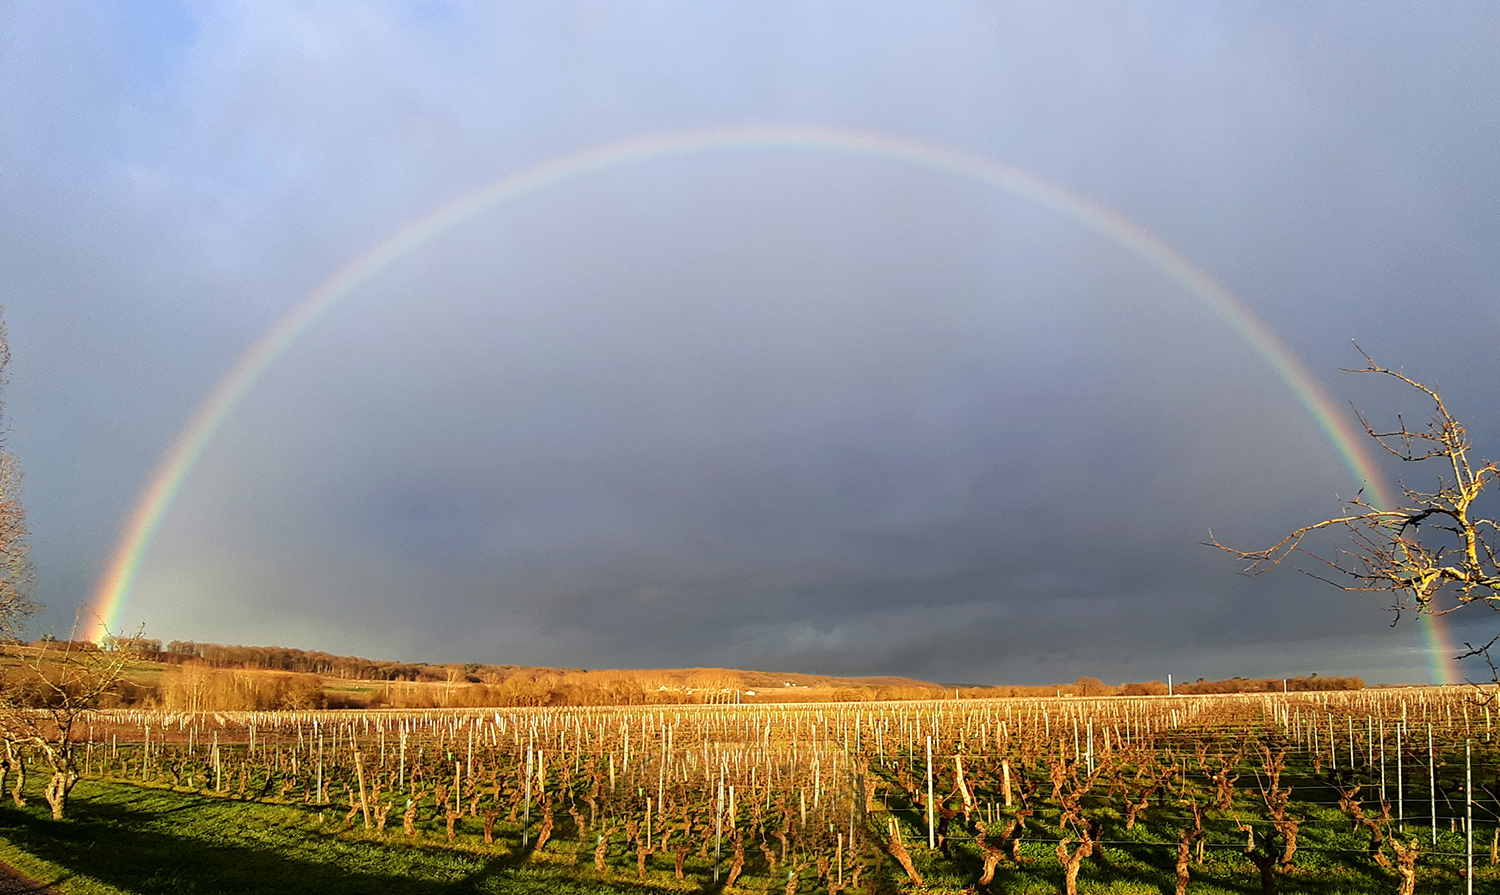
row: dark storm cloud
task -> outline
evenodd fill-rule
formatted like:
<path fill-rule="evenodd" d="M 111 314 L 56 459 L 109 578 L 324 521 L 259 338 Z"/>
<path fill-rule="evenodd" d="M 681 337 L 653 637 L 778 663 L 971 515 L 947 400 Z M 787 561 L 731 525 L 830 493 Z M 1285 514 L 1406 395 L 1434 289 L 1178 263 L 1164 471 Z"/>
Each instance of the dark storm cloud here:
<path fill-rule="evenodd" d="M 1200 542 L 1209 530 L 1250 546 L 1330 511 L 1358 487 L 1287 387 L 1227 325 L 1156 270 L 1057 214 L 976 184 L 887 162 L 779 153 L 728 153 L 600 173 L 499 208 L 401 260 L 301 337 L 232 415 L 183 488 L 145 564 L 131 607 L 159 636 L 286 643 L 371 655 L 592 666 L 719 664 L 979 681 L 1341 672 L 1400 679 L 1426 674 L 1414 625 L 1388 630 L 1379 607 L 1284 570 L 1251 580 Z M 317 281 L 406 220 L 519 166 L 587 145 L 668 128 L 763 120 L 861 126 L 964 147 L 1036 171 L 1136 219 L 1222 279 L 1342 396 L 1378 413 L 1406 396 L 1333 370 L 1356 359 L 1348 339 L 1443 385 L 1488 445 L 1497 442 L 1496 335 L 1492 141 L 1498 63 L 1474 35 L 1494 32 L 1493 13 L 1299 7 L 1295 15 L 1189 4 L 1117 9 L 989 5 L 875 14 L 863 7 L 581 8 L 202 6 L 179 18 L 60 21 L 48 6 L 15 7 L 4 69 L 6 305 L 17 356 L 7 400 L 25 466 L 49 623 L 62 624 L 104 564 L 112 535 L 172 434 L 239 352 Z"/>
<path fill-rule="evenodd" d="M 585 184 L 437 243 L 343 308 L 343 324 L 308 333 L 225 441 L 243 443 L 236 461 L 212 461 L 199 478 L 238 477 L 262 496 L 225 496 L 186 529 L 235 513 L 247 520 L 232 536 L 252 556 L 283 552 L 296 518 L 317 518 L 334 539 L 413 580 L 406 615 L 464 619 L 443 635 L 454 651 L 483 651 L 495 636 L 519 662 L 570 654 L 576 664 L 710 663 L 726 657 L 875 672 L 889 664 L 955 676 L 979 642 L 1034 667 L 1047 655 L 1058 668 L 1102 636 L 1143 651 L 1174 626 L 1158 610 L 1173 594 L 1204 588 L 1193 618 L 1213 615 L 1231 570 L 1197 544 L 1210 521 L 1198 499 L 1209 488 L 1215 504 L 1300 479 L 1329 488 L 1340 472 L 1283 385 L 1194 298 L 1166 289 L 1159 271 L 1008 196 L 975 197 L 889 163 L 854 172 L 838 160 L 785 158 L 774 165 L 728 158 L 677 175 L 669 198 L 654 177 Z M 332 617 L 358 618 L 373 596 L 366 588 L 301 570 L 295 575 Z M 1301 448 L 1290 472 L 1273 456 L 1238 457 L 1256 431 L 1282 431 Z M 201 587 L 230 594 L 245 573 L 235 565 Z M 898 222 L 870 213 L 897 197 L 914 197 Z M 1075 263 L 1078 241 L 1101 260 L 1085 270 Z M 768 199 L 773 184 L 821 184 Z M 170 529 L 159 550 L 186 536 Z M 1254 624 L 1218 636 L 1244 638 Z"/>

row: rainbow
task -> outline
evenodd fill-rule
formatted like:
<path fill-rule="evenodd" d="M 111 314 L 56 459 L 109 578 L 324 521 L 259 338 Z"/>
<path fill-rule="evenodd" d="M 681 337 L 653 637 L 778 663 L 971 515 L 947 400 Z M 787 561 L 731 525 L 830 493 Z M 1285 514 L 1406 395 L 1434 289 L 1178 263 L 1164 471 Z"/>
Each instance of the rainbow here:
<path fill-rule="evenodd" d="M 753 126 L 671 132 L 616 142 L 548 160 L 502 178 L 446 204 L 408 224 L 345 265 L 275 323 L 232 367 L 188 420 L 135 505 L 85 616 L 94 619 L 92 636 L 97 639 L 118 628 L 132 585 L 165 513 L 209 441 L 241 399 L 299 336 L 355 289 L 416 248 L 497 205 L 593 174 L 648 161 L 700 153 L 750 149 L 819 152 L 897 161 L 970 179 L 1030 200 L 1104 236 L 1159 269 L 1229 325 L 1282 378 L 1377 507 L 1396 504 L 1362 438 L 1292 351 L 1222 285 L 1176 250 L 1125 217 L 1025 171 L 969 152 L 875 133 L 799 126 Z M 1438 616 L 1422 613 L 1434 682 L 1454 682 L 1453 649 Z"/>

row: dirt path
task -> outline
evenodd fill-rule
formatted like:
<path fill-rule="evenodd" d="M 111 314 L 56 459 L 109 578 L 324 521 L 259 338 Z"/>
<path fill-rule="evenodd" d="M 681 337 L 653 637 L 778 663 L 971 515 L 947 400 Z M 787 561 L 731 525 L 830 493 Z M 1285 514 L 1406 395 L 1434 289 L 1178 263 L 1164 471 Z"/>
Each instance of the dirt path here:
<path fill-rule="evenodd" d="M 31 893 L 31 895 L 57 895 L 56 890 L 45 884 L 29 878 L 17 870 L 0 862 L 0 895 L 22 895 L 22 893 Z"/>

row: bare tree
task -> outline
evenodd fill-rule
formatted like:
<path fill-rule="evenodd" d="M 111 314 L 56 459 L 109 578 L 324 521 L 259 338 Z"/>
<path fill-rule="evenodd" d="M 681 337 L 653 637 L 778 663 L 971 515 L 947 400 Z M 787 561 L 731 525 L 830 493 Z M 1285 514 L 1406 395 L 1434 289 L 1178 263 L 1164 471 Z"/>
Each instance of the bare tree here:
<path fill-rule="evenodd" d="M 10 676 L 0 694 L 0 737 L 9 745 L 33 747 L 42 757 L 51 773 L 45 792 L 54 819 L 63 819 L 70 793 L 79 778 L 77 728 L 80 720 L 113 693 L 132 655 L 124 650 L 101 650 L 90 644 L 79 643 L 71 638 L 61 643 L 48 643 L 23 651 L 21 666 Z"/>
<path fill-rule="evenodd" d="M 1211 536 L 1210 543 L 1247 561 L 1246 574 L 1256 575 L 1299 552 L 1322 564 L 1321 571 L 1306 573 L 1346 590 L 1392 593 L 1395 611 L 1446 612 L 1458 607 L 1438 605 L 1439 594 L 1449 594 L 1459 605 L 1482 602 L 1500 610 L 1500 562 L 1496 554 L 1497 521 L 1482 514 L 1479 499 L 1500 473 L 1500 462 L 1475 458 L 1467 427 L 1453 416 L 1438 390 L 1395 370 L 1381 366 L 1359 348 L 1367 366 L 1347 372 L 1387 375 L 1414 389 L 1432 403 L 1431 416 L 1424 425 L 1412 427 L 1398 414 L 1394 428 L 1376 429 L 1362 412 L 1355 411 L 1366 432 L 1392 455 L 1411 463 L 1433 462 L 1440 466 L 1433 491 L 1424 491 L 1402 484 L 1402 506 L 1381 508 L 1366 501 L 1363 491 L 1344 503 L 1342 515 L 1296 529 L 1273 546 L 1248 552 L 1225 546 Z M 1348 539 L 1336 550 L 1318 552 L 1304 546 L 1305 539 L 1327 531 L 1341 531 Z M 1486 656 L 1500 640 L 1499 636 L 1465 654 Z"/>
<path fill-rule="evenodd" d="M 21 500 L 22 474 L 18 458 L 6 447 L 5 418 L 0 408 L 0 637 L 13 639 L 20 634 L 23 622 L 37 607 L 31 598 L 35 577 L 34 568 L 30 559 L 25 510 Z M 5 371 L 11 356 L 4 322 L 0 319 L 0 388 L 6 383 Z"/>
<path fill-rule="evenodd" d="M 6 744 L 7 756 L 15 754 L 17 746 L 30 746 L 40 753 L 52 772 L 45 793 L 55 818 L 63 818 L 69 794 L 78 778 L 74 726 L 83 713 L 97 707 L 120 679 L 127 653 L 103 654 L 91 644 L 74 643 L 72 636 L 63 644 L 45 644 L 37 650 L 21 649 L 21 662 L 0 681 L 0 737 Z M 38 608 L 31 598 L 36 574 L 29 556 L 28 531 L 20 493 L 22 476 L 18 459 L 5 445 L 6 420 L 0 411 L 0 637 L 14 640 L 20 633 L 25 619 Z M 4 372 L 11 358 L 5 325 L 0 320 L 0 387 L 6 383 Z"/>

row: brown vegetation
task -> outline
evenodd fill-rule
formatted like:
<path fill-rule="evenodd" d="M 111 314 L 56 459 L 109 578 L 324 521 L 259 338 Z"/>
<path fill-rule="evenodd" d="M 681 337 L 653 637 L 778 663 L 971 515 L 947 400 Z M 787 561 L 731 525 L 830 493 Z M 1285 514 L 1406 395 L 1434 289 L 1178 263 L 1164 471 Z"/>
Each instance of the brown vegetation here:
<path fill-rule="evenodd" d="M 322 681 L 317 675 L 218 669 L 199 663 L 168 666 L 162 674 L 159 686 L 161 707 L 169 710 L 195 712 L 204 711 L 240 711 L 293 710 L 323 708 L 326 704 Z"/>
<path fill-rule="evenodd" d="M 901 678 L 852 678 L 722 669 L 585 670 L 452 663 L 440 665 L 387 662 L 281 647 L 250 647 L 171 641 L 163 651 L 160 641 L 139 636 L 112 638 L 101 651 L 129 657 L 125 678 L 100 699 L 103 707 L 162 708 L 179 711 L 305 710 L 320 709 L 453 709 L 499 707 L 629 706 L 901 701 L 906 700 L 1137 696 L 1166 696 L 1167 686 L 1159 682 L 1129 683 L 1114 688 L 1091 676 L 1064 685 L 944 688 L 940 685 Z M 1365 686 L 1358 677 L 1307 677 L 1188 682 L 1175 686 L 1176 695 L 1358 690 Z M 45 639 L 28 645 L 14 644 L 7 651 L 20 656 L 52 651 L 77 655 L 102 649 L 92 643 Z"/>

